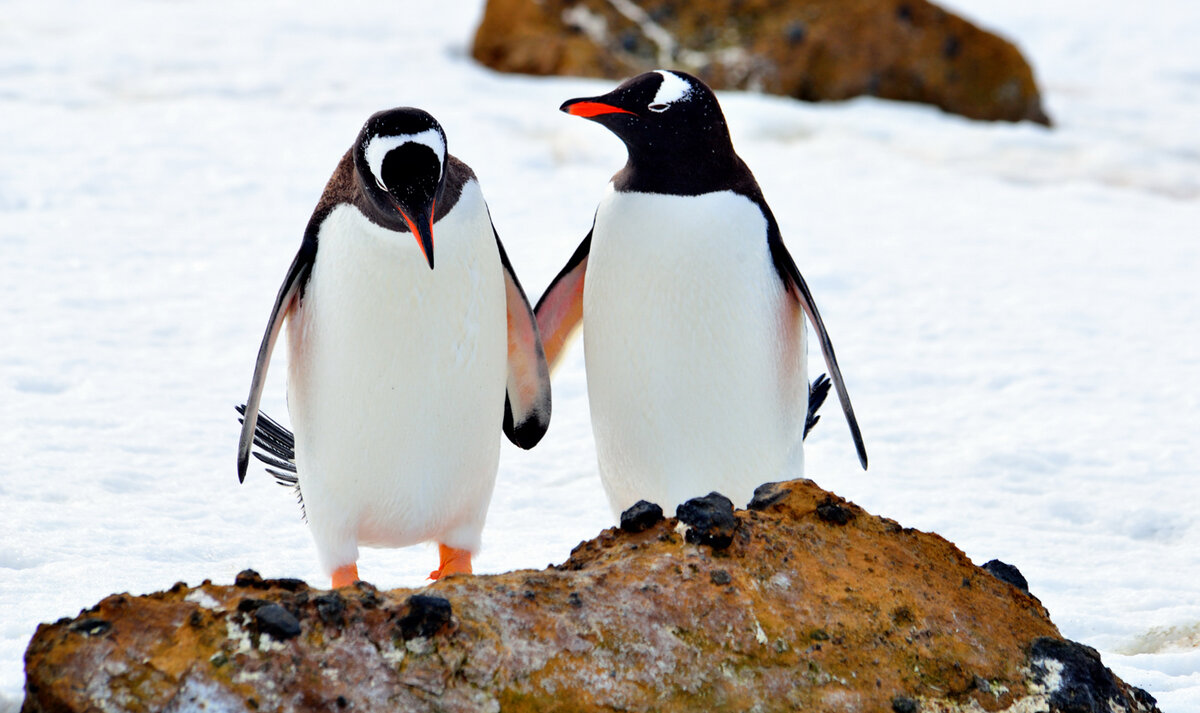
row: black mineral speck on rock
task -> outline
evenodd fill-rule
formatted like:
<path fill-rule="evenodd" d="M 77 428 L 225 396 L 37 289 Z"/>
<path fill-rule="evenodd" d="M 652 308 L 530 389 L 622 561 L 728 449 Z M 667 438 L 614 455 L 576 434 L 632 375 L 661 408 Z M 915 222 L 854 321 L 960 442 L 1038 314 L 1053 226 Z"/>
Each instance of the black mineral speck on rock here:
<path fill-rule="evenodd" d="M 795 45 L 801 44 L 805 39 L 807 35 L 807 27 L 802 21 L 793 21 L 787 28 L 785 32 L 786 38 L 790 44 Z"/>
<path fill-rule="evenodd" d="M 710 578 L 713 583 L 717 585 L 724 585 L 728 584 L 732 581 L 729 573 L 723 569 L 712 570 L 710 574 Z"/>
<path fill-rule="evenodd" d="M 1094 649 L 1072 641 L 1041 636 L 1032 644 L 1030 658 L 1034 679 L 1045 686 L 1050 678 L 1048 661 L 1056 661 L 1062 665 L 1057 675 L 1059 686 L 1050 691 L 1050 712 L 1086 713 L 1116 711 L 1132 711 L 1154 709 L 1156 700 L 1144 691 L 1129 686 L 1128 696 L 1118 684 L 1112 672 L 1102 664 L 1100 654 Z"/>
<path fill-rule="evenodd" d="M 824 501 L 819 504 L 816 509 L 817 516 L 823 521 L 829 523 L 839 525 L 844 525 L 854 518 L 853 512 L 832 497 L 826 497 Z"/>
<path fill-rule="evenodd" d="M 896 713 L 916 713 L 920 710 L 918 702 L 914 699 L 903 696 L 895 696 L 892 700 L 892 710 Z"/>
<path fill-rule="evenodd" d="M 295 637 L 301 633 L 301 628 L 297 619 L 294 615 L 279 604 L 271 603 L 254 610 L 253 617 L 259 631 L 281 641 Z"/>
<path fill-rule="evenodd" d="M 943 56 L 948 60 L 954 60 L 961 52 L 961 43 L 957 36 L 951 35 L 945 38 L 943 45 Z"/>
<path fill-rule="evenodd" d="M 398 622 L 401 635 L 405 640 L 421 637 L 427 637 L 435 635 L 451 622 L 452 610 L 450 601 L 441 597 L 425 595 L 413 595 L 407 600 L 408 612 Z"/>
<path fill-rule="evenodd" d="M 112 623 L 104 619 L 94 618 L 86 618 L 78 621 L 71 625 L 70 629 L 88 636 L 99 636 L 109 632 L 112 628 Z"/>
<path fill-rule="evenodd" d="M 726 496 L 713 492 L 705 496 L 689 500 L 677 507 L 676 517 L 690 527 L 685 534 L 686 542 L 707 545 L 716 550 L 727 548 L 732 542 L 733 535 L 740 523 L 734 515 L 732 503 Z"/>
<path fill-rule="evenodd" d="M 336 592 L 329 592 L 314 599 L 318 615 L 325 624 L 334 625 L 339 625 L 344 624 L 345 602 L 341 595 Z"/>
<path fill-rule="evenodd" d="M 659 505 L 644 500 L 640 500 L 622 513 L 620 519 L 620 529 L 625 532 L 632 533 L 642 532 L 663 520 L 664 516 L 662 509 Z"/>
<path fill-rule="evenodd" d="M 618 37 L 618 41 L 621 47 L 627 52 L 633 52 L 637 49 L 638 43 L 638 35 L 633 29 L 622 32 Z"/>
<path fill-rule="evenodd" d="M 790 491 L 777 482 L 763 483 L 755 489 L 753 496 L 747 507 L 751 510 L 762 510 L 777 502 L 786 496 Z"/>
<path fill-rule="evenodd" d="M 997 578 L 1014 586 L 1029 595 L 1028 583 L 1017 567 L 1003 562 L 999 560 L 993 559 L 981 567 Z"/>
<path fill-rule="evenodd" d="M 568 602 L 572 607 L 578 608 L 582 607 L 583 602 L 580 596 L 577 592 L 571 592 L 568 596 Z"/>

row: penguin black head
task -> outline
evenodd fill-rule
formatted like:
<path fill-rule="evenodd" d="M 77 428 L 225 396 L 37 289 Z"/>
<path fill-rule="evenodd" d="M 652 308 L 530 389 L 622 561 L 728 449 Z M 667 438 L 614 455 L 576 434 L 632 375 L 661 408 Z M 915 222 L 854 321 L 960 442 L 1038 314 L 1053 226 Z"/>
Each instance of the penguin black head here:
<path fill-rule="evenodd" d="M 627 146 L 631 164 L 640 169 L 671 171 L 685 165 L 689 171 L 699 169 L 722 170 L 735 158 L 726 123 L 715 94 L 699 79 L 683 72 L 658 70 L 633 77 L 606 95 L 568 100 L 560 107 L 561 111 L 600 123 L 619 137 Z"/>
<path fill-rule="evenodd" d="M 437 199 L 441 196 L 446 177 L 447 145 L 445 134 L 439 123 L 427 112 L 413 108 L 397 108 L 376 113 L 368 119 L 361 131 L 354 147 L 354 163 L 363 191 L 367 197 L 374 221 L 392 230 L 412 232 L 431 268 L 434 264 L 432 223 Z"/>

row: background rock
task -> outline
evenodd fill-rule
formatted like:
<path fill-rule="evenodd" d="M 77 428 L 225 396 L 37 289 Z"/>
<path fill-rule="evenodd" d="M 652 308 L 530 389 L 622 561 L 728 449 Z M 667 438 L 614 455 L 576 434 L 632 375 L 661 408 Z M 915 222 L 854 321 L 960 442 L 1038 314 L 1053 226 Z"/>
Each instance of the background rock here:
<path fill-rule="evenodd" d="M 754 510 L 735 511 L 739 523 L 726 549 L 685 542 L 672 518 L 634 534 L 611 529 L 578 546 L 565 564 L 544 570 L 446 578 L 422 590 L 377 591 L 366 582 L 334 592 L 318 592 L 295 580 L 265 580 L 247 571 L 231 586 L 184 586 L 144 597 L 113 595 L 75 618 L 39 627 L 26 654 L 26 711 L 152 711 L 213 710 L 598 711 L 797 710 L 1095 710 L 1105 704 L 1119 711 L 1155 711 L 1153 699 L 1115 678 L 1092 649 L 1063 640 L 1039 601 L 975 565 L 944 539 L 874 517 L 805 480 L 760 488 Z M 820 517 L 833 506 L 849 517 Z"/>
<path fill-rule="evenodd" d="M 699 76 L 714 88 L 759 90 L 811 101 L 840 100 L 862 95 L 928 103 L 971 118 L 1013 121 L 1028 120 L 1049 125 L 1030 66 L 1013 44 L 923 0 L 569 0 L 489 0 L 472 48 L 475 59 L 499 71 L 540 75 L 563 74 L 621 79 L 658 68 L 680 69 Z"/>

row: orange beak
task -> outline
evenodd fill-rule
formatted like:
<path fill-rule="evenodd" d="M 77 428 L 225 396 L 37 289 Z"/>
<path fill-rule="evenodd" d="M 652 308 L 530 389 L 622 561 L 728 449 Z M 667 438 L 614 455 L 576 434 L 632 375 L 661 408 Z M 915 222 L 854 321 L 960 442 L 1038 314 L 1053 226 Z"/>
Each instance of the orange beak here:
<path fill-rule="evenodd" d="M 589 118 L 606 114 L 620 113 L 634 115 L 634 112 L 607 104 L 586 99 L 576 99 L 565 102 L 559 109 L 571 115 Z"/>
<path fill-rule="evenodd" d="M 434 257 L 432 227 L 435 205 L 431 203 L 429 210 L 416 214 L 416 220 L 397 204 L 394 206 L 404 219 L 409 229 L 413 234 L 423 254 L 429 265 L 430 269 L 434 269 Z"/>

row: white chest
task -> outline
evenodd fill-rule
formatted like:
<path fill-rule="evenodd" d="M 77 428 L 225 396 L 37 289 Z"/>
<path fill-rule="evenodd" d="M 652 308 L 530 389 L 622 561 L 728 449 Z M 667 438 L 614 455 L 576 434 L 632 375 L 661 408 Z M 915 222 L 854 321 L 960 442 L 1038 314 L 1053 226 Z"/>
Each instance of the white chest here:
<path fill-rule="evenodd" d="M 496 472 L 507 369 L 507 325 L 503 275 L 492 227 L 477 184 L 467 183 L 456 207 L 433 226 L 436 269 L 429 268 L 412 234 L 392 232 L 372 224 L 355 208 L 341 205 L 326 219 L 318 236 L 318 254 L 298 312 L 290 326 L 289 408 L 295 432 L 298 471 L 309 520 L 319 544 L 357 541 L 397 546 L 443 536 L 461 523 L 473 523 L 476 540 Z M 331 544 L 321 550 L 346 546 Z"/>
<path fill-rule="evenodd" d="M 756 484 L 778 478 L 786 465 L 797 461 L 807 400 L 802 315 L 789 300 L 771 262 L 764 217 L 755 203 L 730 191 L 693 197 L 609 192 L 598 209 L 584 290 L 584 333 L 590 403 L 602 478 L 615 511 L 644 498 L 670 508 L 687 498 L 718 489 L 742 505 Z"/>

